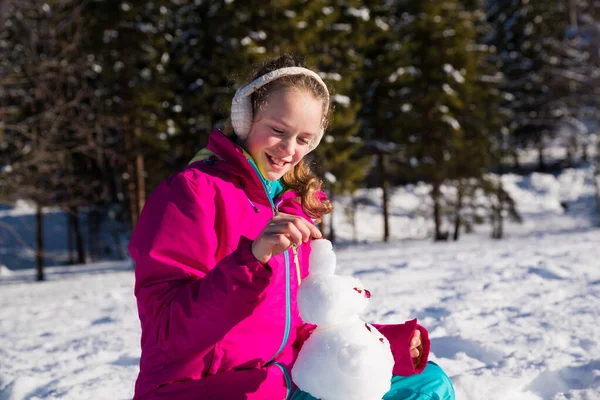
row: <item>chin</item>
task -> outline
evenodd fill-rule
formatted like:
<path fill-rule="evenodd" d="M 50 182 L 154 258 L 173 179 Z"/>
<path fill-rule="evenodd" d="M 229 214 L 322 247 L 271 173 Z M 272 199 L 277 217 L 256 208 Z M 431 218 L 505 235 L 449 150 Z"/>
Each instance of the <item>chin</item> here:
<path fill-rule="evenodd" d="M 275 170 L 267 163 L 266 165 L 262 164 L 259 168 L 261 172 L 265 178 L 266 179 L 270 181 L 274 181 L 279 179 L 283 177 L 292 167 L 291 165 L 287 165 L 283 170 Z"/>
<path fill-rule="evenodd" d="M 283 176 L 287 171 L 287 170 L 284 172 L 268 172 L 265 177 L 266 179 L 270 181 L 274 181 L 279 179 L 283 177 Z"/>

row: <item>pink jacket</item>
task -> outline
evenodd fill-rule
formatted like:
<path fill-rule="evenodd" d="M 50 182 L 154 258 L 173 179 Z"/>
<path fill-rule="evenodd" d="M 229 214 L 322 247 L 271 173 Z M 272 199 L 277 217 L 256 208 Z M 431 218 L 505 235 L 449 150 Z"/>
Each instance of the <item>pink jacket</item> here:
<path fill-rule="evenodd" d="M 273 257 L 265 267 L 251 254 L 251 244 L 273 215 L 273 210 L 260 179 L 240 149 L 218 130 L 213 130 L 207 148 L 216 155 L 207 160 L 196 162 L 165 180 L 149 197 L 130 241 L 129 250 L 135 264 L 135 292 L 142 329 L 140 370 L 135 389 L 135 399 L 283 399 L 294 389 L 288 375 L 299 349 L 310 333 L 312 327 L 303 323 L 299 316 L 296 303 L 297 281 L 292 254 Z M 429 340 L 426 331 L 413 320 L 401 325 L 376 326 L 390 341 L 396 362 L 393 373 L 397 375 L 410 375 L 424 370 L 429 350 Z M 291 191 L 276 200 L 279 211 L 307 217 Z M 421 329 L 423 344 L 422 356 L 416 368 L 409 354 L 409 341 L 415 329 Z M 301 245 L 298 254 L 302 277 L 307 276 L 310 245 Z"/>

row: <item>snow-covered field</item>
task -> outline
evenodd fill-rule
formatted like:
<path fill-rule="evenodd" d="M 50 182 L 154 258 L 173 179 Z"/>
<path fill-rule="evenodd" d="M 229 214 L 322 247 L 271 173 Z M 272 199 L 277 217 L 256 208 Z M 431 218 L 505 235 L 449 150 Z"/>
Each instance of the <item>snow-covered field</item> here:
<path fill-rule="evenodd" d="M 437 243 L 422 239 L 431 228 L 428 221 L 415 216 L 414 211 L 427 199 L 419 186 L 396 190 L 392 199 L 392 242 L 388 244 L 373 242 L 381 237 L 377 191 L 368 191 L 360 194 L 372 200 L 357 210 L 357 235 L 361 244 L 351 245 L 352 235 L 341 205 L 333 218 L 343 244 L 336 248 L 342 272 L 360 277 L 373 293 L 371 305 L 364 318 L 374 322 L 399 322 L 416 317 L 429 329 L 432 339 L 432 359 L 440 364 L 454 380 L 458 399 L 471 400 L 600 399 L 600 230 L 592 227 L 595 218 L 590 170 L 569 170 L 559 177 L 538 174 L 525 178 L 507 175 L 506 182 L 525 218 L 524 225 L 508 225 L 506 239 L 499 241 L 488 240 L 486 228 L 476 227 L 477 233 L 462 237 L 459 242 Z M 32 270 L 0 270 L 0 399 L 125 399 L 132 397 L 139 359 L 139 327 L 132 290 L 133 283 L 132 268 L 129 262 L 110 262 L 85 266 L 48 268 L 48 282 L 32 283 Z M 567 213 L 560 206 L 561 200 L 570 202 Z"/>

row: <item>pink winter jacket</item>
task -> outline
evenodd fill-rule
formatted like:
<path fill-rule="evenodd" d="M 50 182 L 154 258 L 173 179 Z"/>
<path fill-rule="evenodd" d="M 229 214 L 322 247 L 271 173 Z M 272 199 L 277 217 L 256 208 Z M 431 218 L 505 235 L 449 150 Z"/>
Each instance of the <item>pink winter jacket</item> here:
<path fill-rule="evenodd" d="M 207 149 L 216 155 L 207 160 L 196 162 L 165 180 L 149 197 L 130 241 L 129 250 L 135 264 L 135 292 L 142 329 L 140 370 L 135 389 L 135 399 L 219 399 L 234 400 L 283 399 L 294 389 L 289 373 L 302 343 L 309 337 L 312 327 L 302 323 L 296 306 L 297 279 L 292 252 L 288 254 L 287 268 L 284 254 L 272 258 L 266 267 L 252 256 L 251 245 L 273 215 L 273 210 L 259 177 L 239 147 L 219 131 L 213 130 Z M 390 341 L 396 364 L 393 373 L 397 375 L 410 375 L 424 370 L 429 350 L 429 340 L 426 331 L 413 320 L 401 325 L 376 326 Z M 279 211 L 308 218 L 292 192 L 288 192 L 275 201 Z M 423 350 L 418 365 L 414 365 L 409 353 L 409 341 L 416 328 L 422 331 Z M 298 255 L 302 278 L 307 275 L 310 246 L 306 244 L 299 247 Z"/>

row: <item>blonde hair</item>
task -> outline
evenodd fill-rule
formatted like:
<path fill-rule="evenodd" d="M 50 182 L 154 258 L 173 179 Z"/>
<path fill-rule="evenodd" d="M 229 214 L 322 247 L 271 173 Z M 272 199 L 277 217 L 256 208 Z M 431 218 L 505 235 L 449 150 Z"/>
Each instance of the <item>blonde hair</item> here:
<path fill-rule="evenodd" d="M 323 183 L 311 170 L 305 160 L 303 159 L 283 176 L 284 189 L 290 189 L 297 193 L 304 212 L 317 223 L 321 221 L 323 215 L 330 213 L 333 208 L 332 203 L 321 195 Z M 271 93 L 277 90 L 286 89 L 305 91 L 323 102 L 323 115 L 322 126 L 324 130 L 327 126 L 332 109 L 329 95 L 320 83 L 308 75 L 293 75 L 282 77 L 259 88 L 251 95 L 253 116 L 263 107 Z M 277 58 L 268 60 L 254 70 L 251 80 L 252 81 L 274 70 L 289 67 L 304 67 L 301 61 L 293 56 L 286 54 Z"/>

